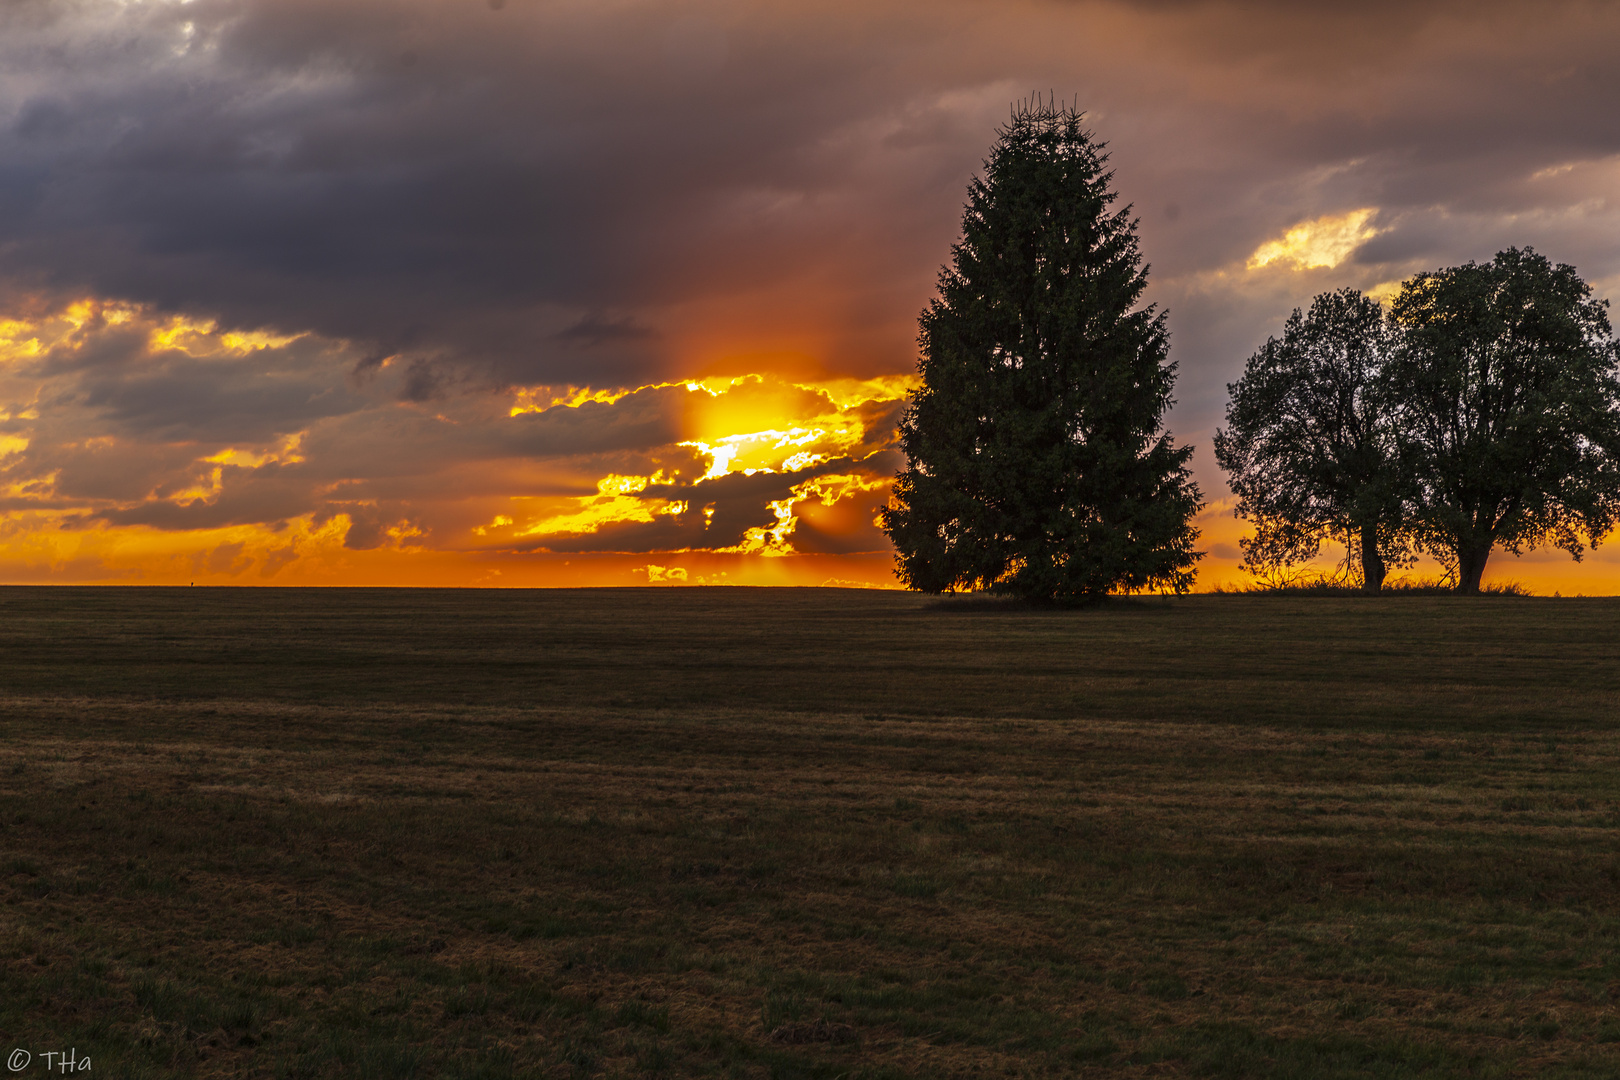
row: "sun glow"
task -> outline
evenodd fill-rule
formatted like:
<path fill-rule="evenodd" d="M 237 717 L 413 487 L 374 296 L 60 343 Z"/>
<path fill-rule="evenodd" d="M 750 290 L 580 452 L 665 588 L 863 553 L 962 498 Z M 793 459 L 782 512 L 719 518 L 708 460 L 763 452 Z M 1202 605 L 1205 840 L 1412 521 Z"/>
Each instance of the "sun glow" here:
<path fill-rule="evenodd" d="M 711 462 L 702 479 L 711 480 L 737 471 L 747 475 L 763 472 L 794 472 L 820 464 L 858 444 L 863 433 L 858 424 L 846 424 L 833 431 L 823 427 L 774 429 L 725 436 L 712 443 L 699 440 L 688 440 L 678 444 L 696 449 Z"/>
<path fill-rule="evenodd" d="M 889 583 L 891 555 L 871 520 L 894 471 L 893 428 L 916 376 L 804 378 L 761 372 L 672 379 L 631 386 L 526 386 L 496 396 L 456 393 L 424 403 L 398 393 L 412 363 L 367 366 L 353 345 L 316 336 L 237 328 L 112 300 L 88 298 L 7 312 L 0 326 L 0 482 L 10 508 L 0 514 L 0 581 L 333 584 L 752 584 Z M 243 381 L 268 391 L 265 403 L 299 421 L 292 432 L 267 424 L 193 425 L 183 410 L 237 401 L 212 396 Z"/>
<path fill-rule="evenodd" d="M 893 585 L 891 552 L 874 518 L 900 461 L 892 439 L 914 375 L 812 380 L 767 373 L 677 380 L 628 388 L 542 387 L 436 401 L 430 410 L 395 398 L 388 371 L 355 390 L 356 353 L 317 337 L 241 333 L 113 302 L 86 300 L 0 319 L 0 489 L 9 505 L 0 517 L 0 580 L 11 582 L 514 586 L 583 585 Z M 206 442 L 167 419 L 170 394 L 183 398 L 199 377 L 193 359 L 333 395 L 362 395 L 329 416 L 303 412 L 295 430 L 232 428 Z M 1540 593 L 1620 590 L 1620 545 L 1604 545 L 1577 568 L 1555 553 L 1492 557 L 1489 579 L 1517 578 Z M 1237 568 L 1241 524 L 1214 503 L 1205 518 L 1201 588 L 1248 580 Z M 138 389 L 118 406 L 157 404 L 155 414 L 111 412 L 84 393 L 83 370 L 113 389 Z M 1311 240 L 1279 265 L 1310 263 Z M 381 440 L 386 452 L 366 457 L 367 438 Z M 1349 225 L 1348 236 L 1367 231 L 1370 218 Z"/>
<path fill-rule="evenodd" d="M 763 527 L 754 527 L 747 529 L 741 542 L 731 546 L 715 549 L 719 552 L 772 557 L 778 557 L 794 554 L 790 539 L 797 525 L 797 520 L 793 513 L 794 498 L 771 501 L 769 506 L 776 518 L 774 525 Z"/>
<path fill-rule="evenodd" d="M 631 389 L 531 388 L 516 391 L 509 416 L 597 405 L 616 405 L 637 394 L 676 390 L 681 426 L 689 436 L 673 445 L 694 452 L 704 470 L 694 479 L 684 479 L 680 468 L 661 469 L 650 475 L 610 473 L 596 481 L 596 493 L 544 512 L 517 532 L 520 537 L 579 536 L 616 526 L 653 523 L 662 516 L 683 521 L 694 506 L 701 509 L 700 535 L 709 536 L 717 506 L 707 495 L 709 486 L 730 477 L 784 476 L 783 495 L 764 501 L 771 523 L 746 527 L 734 542 L 710 537 L 714 554 L 780 557 L 798 554 L 792 540 L 799 523 L 796 507 L 810 499 L 824 508 L 887 488 L 887 475 L 864 475 L 847 466 L 835 473 L 795 480 L 786 479 L 841 461 L 852 467 L 886 446 L 892 433 L 893 404 L 901 401 L 918 385 L 915 375 L 833 379 L 824 384 L 751 374 L 652 384 Z M 485 536 L 490 531 L 481 525 L 474 533 Z"/>

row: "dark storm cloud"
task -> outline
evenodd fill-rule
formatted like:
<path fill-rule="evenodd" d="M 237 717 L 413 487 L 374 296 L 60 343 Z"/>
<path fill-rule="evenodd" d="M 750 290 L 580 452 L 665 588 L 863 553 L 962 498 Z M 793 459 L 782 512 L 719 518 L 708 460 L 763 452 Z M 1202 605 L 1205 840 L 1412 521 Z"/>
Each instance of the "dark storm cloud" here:
<path fill-rule="evenodd" d="M 504 426 L 492 448 L 502 453 L 519 453 L 530 456 L 552 456 L 599 453 L 622 450 L 644 450 L 679 441 L 682 437 L 678 425 L 687 392 L 684 387 L 660 387 L 640 390 L 612 403 L 586 402 L 576 407 L 555 406 L 540 412 L 520 415 Z"/>
<path fill-rule="evenodd" d="M 14 459 L 8 472 L 18 475 L 54 473 L 53 494 L 57 500 L 68 500 L 70 505 L 82 505 L 86 502 L 141 500 L 173 479 L 190 478 L 194 473 L 189 469 L 196 453 L 189 448 L 150 443 L 133 447 L 91 441 L 84 443 L 57 443 L 36 439 L 29 452 Z"/>
<path fill-rule="evenodd" d="M 521 464 L 665 452 L 680 439 L 684 389 L 506 417 L 490 392 L 511 384 L 635 386 L 699 374 L 708 354 L 682 344 L 744 335 L 761 355 L 796 351 L 831 370 L 867 375 L 911 368 L 916 317 L 956 234 L 963 193 L 1010 101 L 1038 89 L 1077 99 L 1111 149 L 1121 201 L 1135 204 L 1154 299 L 1169 310 L 1180 374 L 1176 434 L 1203 447 L 1244 358 L 1317 290 L 1394 281 L 1414 271 L 1529 243 L 1598 281 L 1620 286 L 1620 5 L 1382 2 L 1340 7 L 1259 0 L 1114 3 L 598 4 L 517 0 L 148 0 L 19 0 L 0 12 L 0 300 L 30 304 L 93 293 L 239 327 L 315 335 L 275 349 L 207 358 L 155 349 L 146 329 L 88 322 L 69 347 L 29 362 L 47 390 L 12 470 L 59 471 L 58 489 L 105 501 L 104 519 L 181 529 L 351 509 L 357 547 L 378 542 L 420 503 L 513 483 Z M 1243 263 L 1258 245 L 1303 220 L 1367 207 L 1381 231 L 1336 268 L 1250 272 Z M 196 458 L 235 442 L 265 443 L 302 430 L 304 463 L 223 473 L 217 499 L 145 509 L 133 503 L 203 482 Z M 773 521 L 766 506 L 792 483 L 779 475 L 721 498 L 710 530 L 732 539 Z M 698 524 L 613 525 L 615 543 L 687 536 Z M 865 406 L 870 453 L 903 405 Z M 840 540 L 801 523 L 806 543 L 836 551 Z M 555 491 L 526 473 L 519 491 Z M 117 454 L 89 437 L 119 437 Z"/>
<path fill-rule="evenodd" d="M 801 261 L 902 247 L 935 263 L 955 226 L 949 206 L 989 140 L 986 109 L 937 106 L 954 92 L 994 99 L 1050 82 L 1091 105 L 1140 206 L 1175 204 L 1191 260 L 1172 241 L 1151 254 L 1169 272 L 1254 242 L 1254 218 L 1279 226 L 1330 192 L 1398 205 L 1517 206 L 1507 178 L 1553 160 L 1615 153 L 1620 114 L 1597 104 L 1620 96 L 1612 5 L 1396 4 L 1333 11 L 1272 2 L 1008 5 L 993 19 L 950 4 L 794 11 L 719 4 L 592 7 L 531 3 L 233 0 L 115 5 L 83 1 L 9 6 L 3 18 L 11 119 L 0 149 L 0 221 L 13 274 L 211 313 L 248 325 L 279 325 L 489 361 L 503 378 L 621 380 L 649 360 L 644 322 L 596 313 L 666 304 L 791 276 Z M 915 215 L 894 212 L 921 197 L 932 215 L 933 251 L 919 249 Z M 421 368 L 404 392 L 425 401 L 439 385 Z M 1340 169 L 1312 180 L 1299 170 Z"/>
<path fill-rule="evenodd" d="M 319 385 L 297 380 L 278 380 L 261 377 L 259 372 L 239 370 L 234 364 L 222 371 L 216 365 L 185 359 L 155 373 L 119 378 L 87 379 L 82 382 L 84 404 L 101 415 L 115 431 L 138 432 L 151 438 L 197 440 L 212 442 L 265 442 L 285 432 L 295 431 L 320 417 L 352 411 L 355 406 L 341 386 Z"/>
<path fill-rule="evenodd" d="M 68 420 L 63 438 L 114 435 L 148 441 L 206 443 L 263 442 L 300 429 L 321 418 L 353 412 L 366 403 L 332 376 L 344 355 L 327 343 L 301 339 L 273 347 L 223 349 L 212 334 L 180 332 L 183 336 L 202 339 L 212 351 L 199 357 L 181 348 L 153 345 L 154 324 L 149 318 L 113 320 L 121 313 L 98 309 L 86 315 L 83 324 L 44 351 L 15 365 L 11 375 L 30 377 L 49 390 L 47 414 L 40 423 L 48 430 L 59 420 Z M 67 417 L 68 407 L 89 412 L 95 419 L 89 425 L 83 411 Z"/>
<path fill-rule="evenodd" d="M 209 529 L 232 525 L 255 524 L 273 524 L 311 512 L 319 504 L 305 471 L 296 466 L 269 465 L 251 469 L 228 466 L 222 469 L 222 492 L 216 497 L 206 501 L 199 499 L 188 504 L 154 500 L 125 508 L 107 510 L 97 516 L 98 520 L 113 525 L 147 525 L 162 529 Z"/>
<path fill-rule="evenodd" d="M 591 320 L 602 308 L 667 303 L 785 275 L 822 215 L 797 203 L 847 183 L 840 150 L 826 144 L 888 90 L 884 68 L 840 45 L 844 35 L 810 13 L 779 22 L 741 10 L 639 6 L 606 11 L 521 3 L 496 13 L 480 2 L 163 2 L 123 6 L 85 2 L 46 9 L 35 5 L 0 15 L 7 66 L 21 75 L 9 89 L 11 121 L 0 146 L 0 230 L 7 238 L 6 269 L 38 281 L 220 315 L 234 324 L 282 326 L 485 361 L 503 378 L 621 380 L 646 361 L 638 322 Z"/>
<path fill-rule="evenodd" d="M 657 332 L 639 324 L 630 316 L 611 318 L 597 312 L 590 312 L 572 325 L 554 335 L 558 341 L 575 341 L 588 345 L 596 345 L 612 341 L 632 341 L 655 337 Z"/>

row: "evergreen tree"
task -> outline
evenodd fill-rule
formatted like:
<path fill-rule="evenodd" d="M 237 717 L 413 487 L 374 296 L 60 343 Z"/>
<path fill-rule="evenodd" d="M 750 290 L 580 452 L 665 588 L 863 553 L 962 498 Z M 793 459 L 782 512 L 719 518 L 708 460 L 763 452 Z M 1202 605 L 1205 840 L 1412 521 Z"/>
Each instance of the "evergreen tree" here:
<path fill-rule="evenodd" d="M 995 587 L 1032 600 L 1068 604 L 1093 600 L 1113 591 L 1188 590 L 1194 578 L 1196 531 L 1189 522 L 1202 503 L 1186 467 L 1191 447 L 1176 447 L 1161 426 L 1174 378 L 1164 314 L 1137 305 L 1147 282 L 1129 206 L 1113 212 L 1107 156 L 1072 107 L 1040 102 L 1022 104 L 999 132 L 981 177 L 970 185 L 961 239 L 920 322 L 922 384 L 902 421 L 899 440 L 908 460 L 881 521 L 897 550 L 900 578 L 923 592 Z"/>
<path fill-rule="evenodd" d="M 1296 309 L 1286 323 L 1282 339 L 1270 338 L 1248 361 L 1242 378 L 1228 387 L 1227 429 L 1215 432 L 1215 455 L 1239 501 L 1236 514 L 1256 524 L 1256 535 L 1241 541 L 1246 569 L 1261 575 L 1316 557 L 1325 538 L 1343 539 L 1359 567 L 1364 591 L 1378 593 L 1390 565 L 1410 562 L 1410 537 L 1405 522 L 1392 407 L 1379 390 L 1396 339 L 1378 303 L 1348 288 L 1316 296 L 1307 315 Z"/>
<path fill-rule="evenodd" d="M 1570 265 L 1554 265 L 1531 249 L 1508 249 L 1483 266 L 1474 263 L 1418 275 L 1405 283 L 1392 308 L 1404 340 L 1388 370 L 1389 394 L 1399 405 L 1402 460 L 1417 497 L 1417 521 L 1423 546 L 1454 565 L 1460 593 L 1477 593 L 1489 553 L 1499 544 L 1514 552 L 1548 543 L 1579 559 L 1586 543 L 1595 544 L 1620 521 L 1620 393 L 1616 348 L 1605 306 Z"/>

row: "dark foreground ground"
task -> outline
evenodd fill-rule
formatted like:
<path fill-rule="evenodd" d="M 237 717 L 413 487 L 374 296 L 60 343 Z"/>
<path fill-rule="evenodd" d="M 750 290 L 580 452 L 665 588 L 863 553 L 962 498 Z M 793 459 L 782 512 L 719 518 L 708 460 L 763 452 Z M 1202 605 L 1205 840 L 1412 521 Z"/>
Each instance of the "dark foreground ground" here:
<path fill-rule="evenodd" d="M 34 1055 L 15 1075 L 39 1077 L 69 1049 L 99 1077 L 997 1077 L 1612 1077 L 1620 1073 L 1620 600 L 1200 597 L 1065 614 L 939 604 L 915 596 L 820 590 L 480 592 L 14 589 L 0 590 L 0 1050 Z"/>

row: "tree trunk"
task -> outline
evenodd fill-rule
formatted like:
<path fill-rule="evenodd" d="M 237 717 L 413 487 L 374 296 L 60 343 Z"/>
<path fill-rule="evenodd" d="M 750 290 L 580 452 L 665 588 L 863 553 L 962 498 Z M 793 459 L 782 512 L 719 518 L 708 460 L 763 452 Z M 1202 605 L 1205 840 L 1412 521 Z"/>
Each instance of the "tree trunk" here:
<path fill-rule="evenodd" d="M 1480 584 L 1487 561 L 1493 546 L 1491 542 L 1458 547 L 1458 576 L 1457 593 L 1464 595 L 1478 595 L 1480 591 Z"/>
<path fill-rule="evenodd" d="M 1363 577 L 1363 591 L 1369 595 L 1379 593 L 1387 573 L 1387 568 L 1378 551 L 1377 534 L 1376 526 L 1366 526 L 1361 531 L 1361 561 Z"/>

